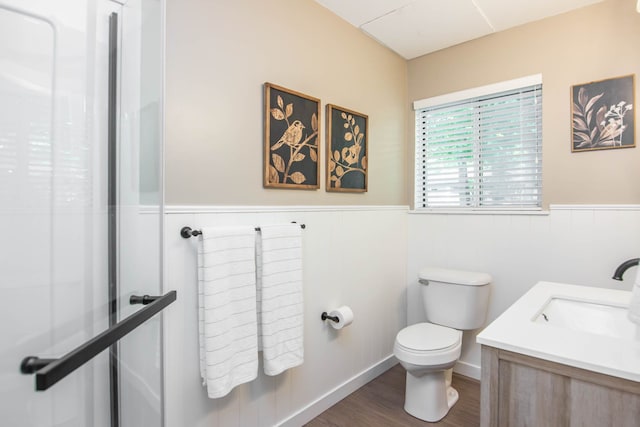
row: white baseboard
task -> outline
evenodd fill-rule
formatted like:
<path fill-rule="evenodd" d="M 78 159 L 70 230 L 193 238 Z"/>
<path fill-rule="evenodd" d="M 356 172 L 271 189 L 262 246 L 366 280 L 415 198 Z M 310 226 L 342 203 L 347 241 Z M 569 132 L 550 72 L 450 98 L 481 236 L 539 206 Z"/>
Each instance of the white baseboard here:
<path fill-rule="evenodd" d="M 399 362 L 392 354 L 386 358 L 349 379 L 282 421 L 276 426 L 285 427 L 298 427 L 307 423 L 320 414 L 332 406 L 370 381 L 374 379 L 394 366 Z"/>
<path fill-rule="evenodd" d="M 468 377 L 473 378 L 479 381 L 481 378 L 481 370 L 480 366 L 474 365 L 470 363 L 462 361 L 458 361 L 453 369 L 455 373 Z"/>

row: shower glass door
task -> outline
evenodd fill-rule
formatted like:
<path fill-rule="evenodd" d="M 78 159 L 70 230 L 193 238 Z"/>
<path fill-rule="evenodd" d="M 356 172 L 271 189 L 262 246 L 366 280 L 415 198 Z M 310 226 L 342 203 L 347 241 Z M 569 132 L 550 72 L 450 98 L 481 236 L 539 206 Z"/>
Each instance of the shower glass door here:
<path fill-rule="evenodd" d="M 46 391 L 35 391 L 34 376 L 20 373 L 20 361 L 27 356 L 59 358 L 144 307 L 129 304 L 130 295 L 162 295 L 162 0 L 0 0 L 0 292 L 0 425 L 13 426 L 162 426 L 162 329 L 158 314 Z"/>

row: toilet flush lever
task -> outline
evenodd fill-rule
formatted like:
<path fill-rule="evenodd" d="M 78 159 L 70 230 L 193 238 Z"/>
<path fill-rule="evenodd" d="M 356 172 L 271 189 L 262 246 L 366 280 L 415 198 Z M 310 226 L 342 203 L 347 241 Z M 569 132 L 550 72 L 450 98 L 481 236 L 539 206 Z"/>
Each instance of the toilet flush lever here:
<path fill-rule="evenodd" d="M 429 281 L 426 279 L 419 279 L 419 283 L 425 285 L 429 285 Z"/>

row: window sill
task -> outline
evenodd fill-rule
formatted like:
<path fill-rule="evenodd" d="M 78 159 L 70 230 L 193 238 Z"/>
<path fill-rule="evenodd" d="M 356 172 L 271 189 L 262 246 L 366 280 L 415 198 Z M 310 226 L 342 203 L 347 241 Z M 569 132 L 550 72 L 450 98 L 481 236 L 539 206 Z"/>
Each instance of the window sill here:
<path fill-rule="evenodd" d="M 411 214 L 430 214 L 453 215 L 518 215 L 541 216 L 549 215 L 551 211 L 540 209 L 502 209 L 500 210 L 496 209 L 492 210 L 486 209 L 413 209 L 408 212 Z"/>

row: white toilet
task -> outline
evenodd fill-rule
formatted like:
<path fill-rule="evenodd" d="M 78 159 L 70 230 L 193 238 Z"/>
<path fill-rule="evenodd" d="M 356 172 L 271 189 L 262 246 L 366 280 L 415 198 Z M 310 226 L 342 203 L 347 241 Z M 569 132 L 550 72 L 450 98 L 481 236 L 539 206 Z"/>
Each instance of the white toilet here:
<path fill-rule="evenodd" d="M 428 322 L 415 324 L 402 329 L 397 335 L 394 346 L 394 354 L 406 371 L 405 411 L 415 417 L 425 421 L 434 422 L 443 418 L 458 399 L 458 393 L 451 385 L 451 371 L 461 353 L 462 337 L 462 330 L 478 329 L 484 325 L 489 300 L 491 276 L 485 273 L 481 273 L 435 268 L 425 268 L 419 272 L 420 288 Z"/>

